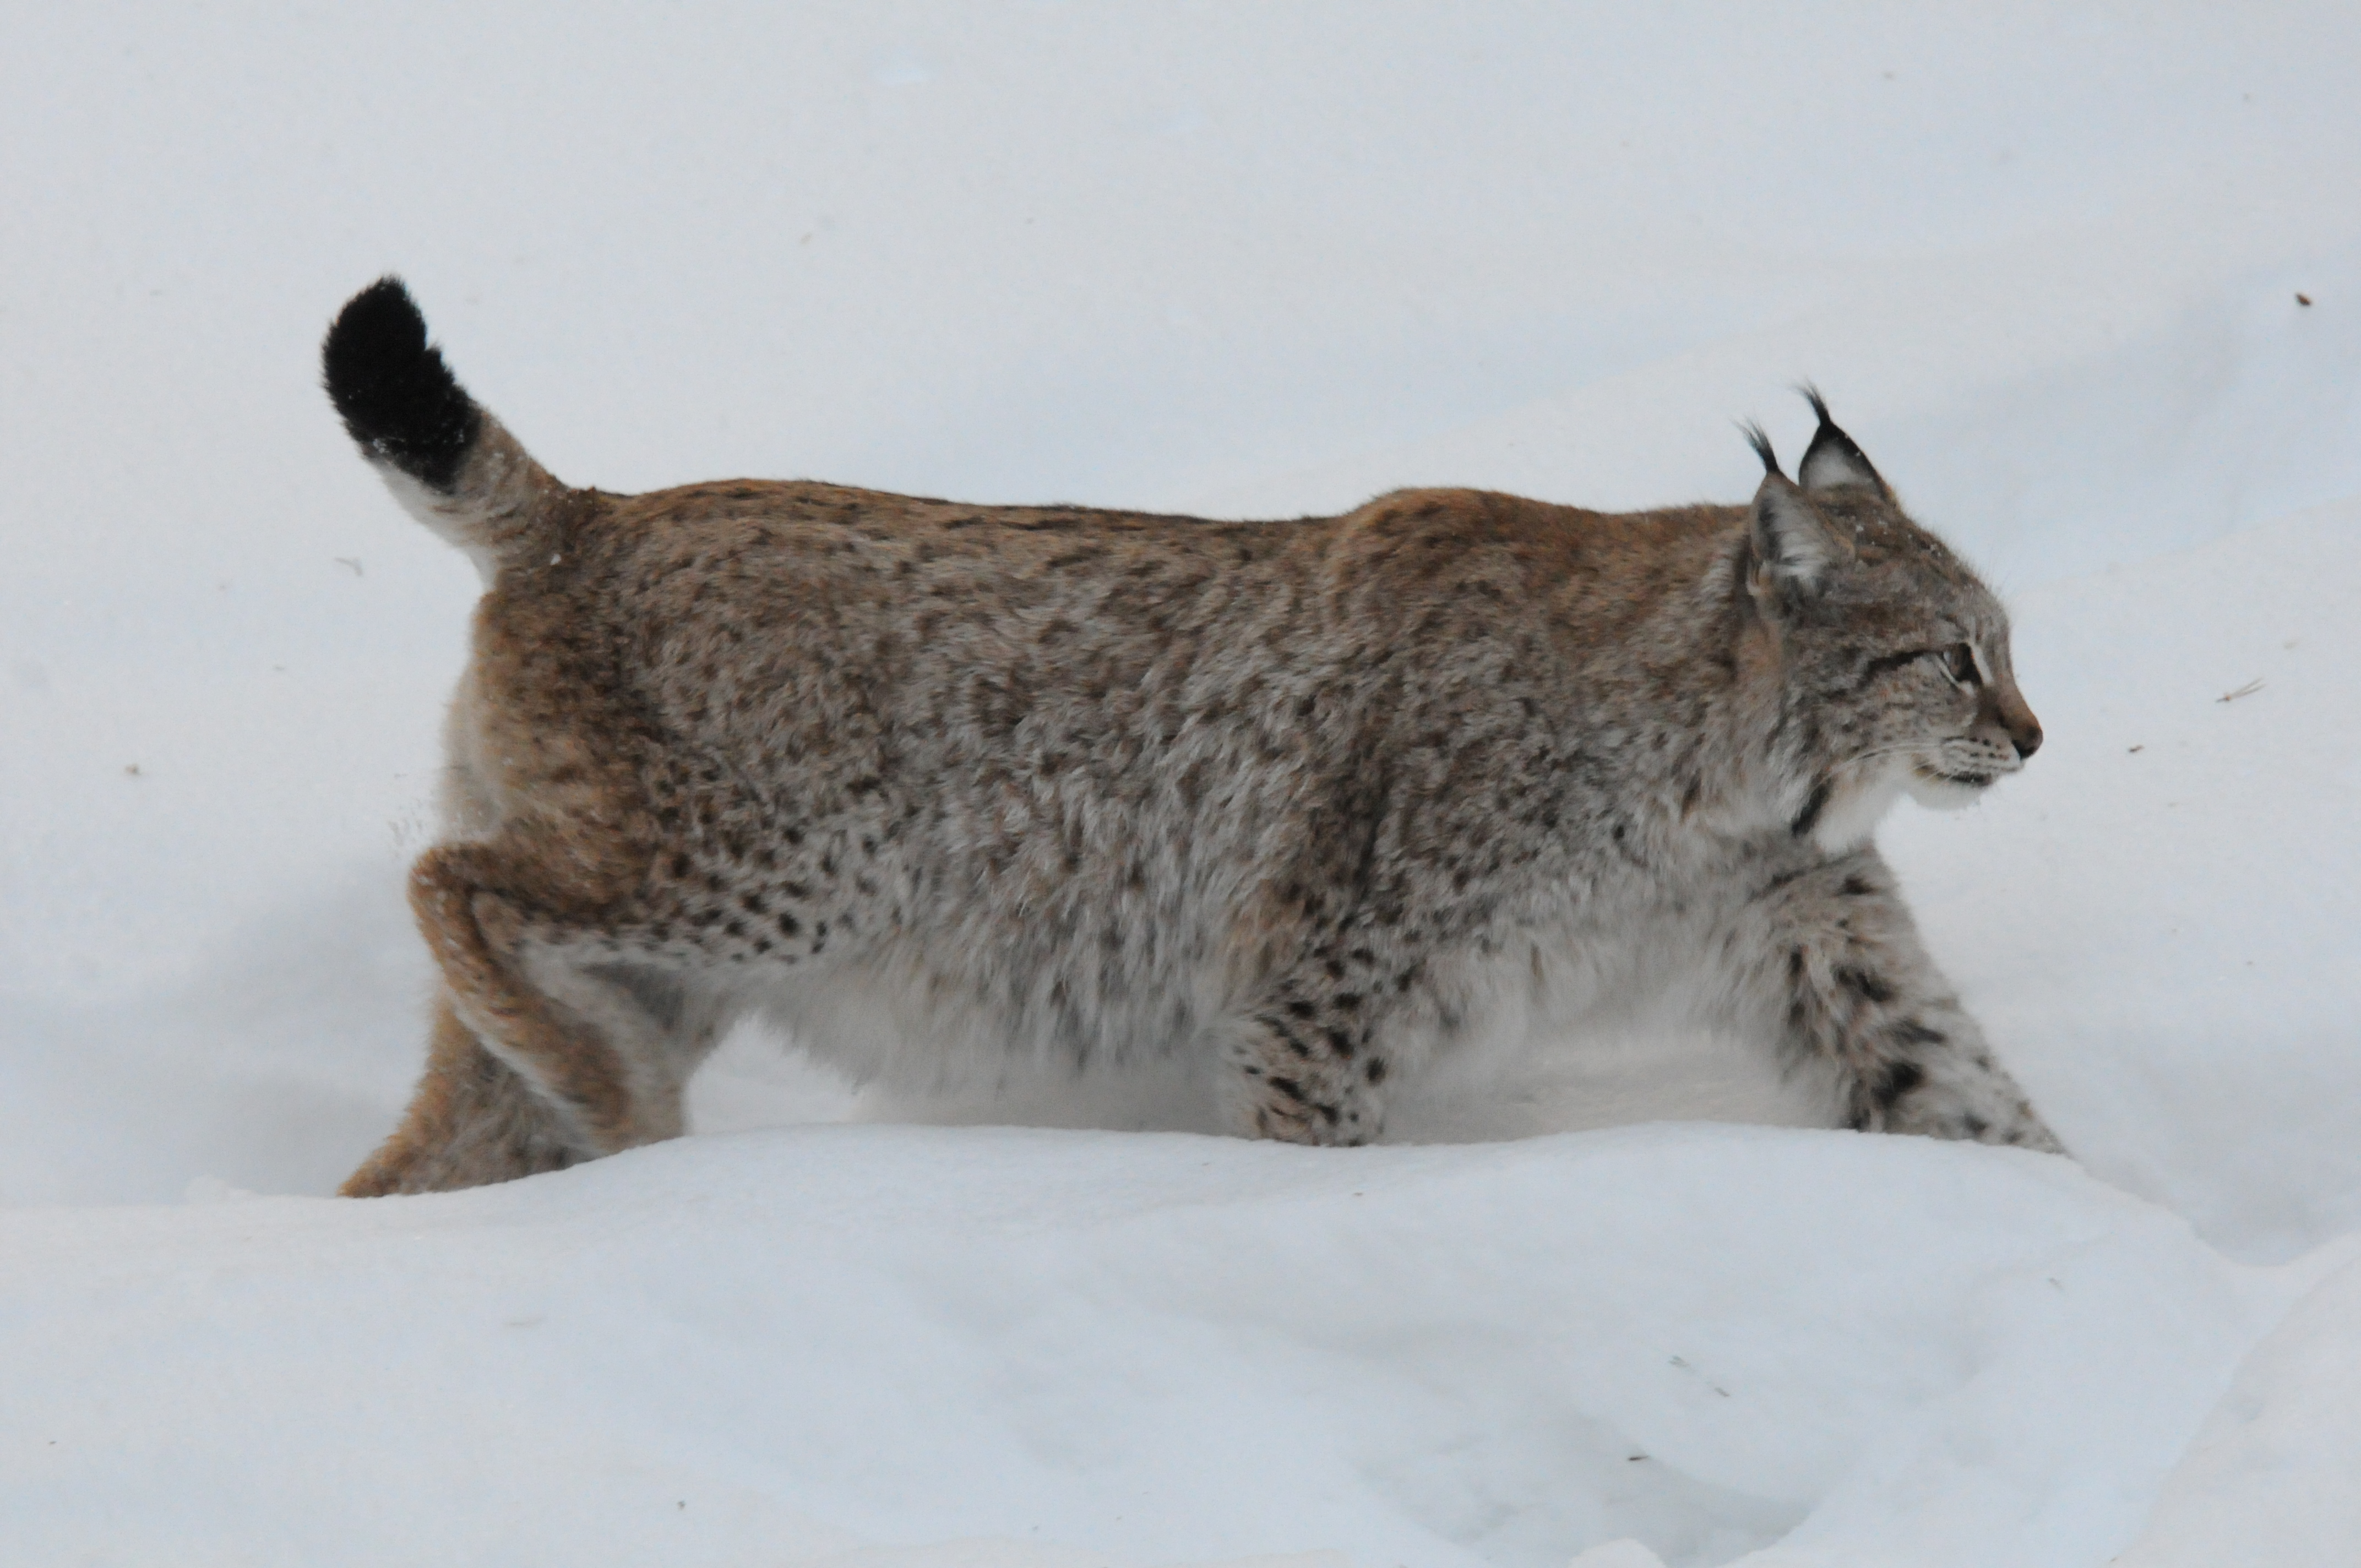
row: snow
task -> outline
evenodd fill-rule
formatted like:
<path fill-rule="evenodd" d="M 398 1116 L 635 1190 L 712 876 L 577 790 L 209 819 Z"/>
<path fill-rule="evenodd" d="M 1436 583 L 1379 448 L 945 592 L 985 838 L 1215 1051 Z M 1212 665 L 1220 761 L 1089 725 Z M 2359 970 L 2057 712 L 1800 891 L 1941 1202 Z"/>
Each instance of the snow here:
<path fill-rule="evenodd" d="M 804 1561 L 846 1542 L 1050 1536 L 1143 1563 L 1334 1548 L 1356 1563 L 1562 1563 L 1575 1544 L 1636 1537 L 1671 1563 L 1718 1561 L 1786 1538 L 1768 1562 L 2095 1563 L 2131 1532 L 2246 1351 L 2314 1272 L 2229 1264 L 2173 1217 L 2046 1157 L 1789 1130 L 1695 1125 L 1333 1154 L 1190 1135 L 865 1126 L 693 1139 L 516 1186 L 371 1204 L 256 1197 L 181 1209 L 42 1210 L 13 1216 L 2 1293 L 11 1304 L 10 1423 L 25 1442 L 0 1476 L 0 1506 L 33 1561 L 66 1560 L 132 1466 L 143 1503 L 112 1543 L 137 1562 L 143 1524 L 182 1562 L 236 1561 L 261 1535 L 277 1561 Z M 498 1506 L 445 1507 L 497 1489 Z"/>
<path fill-rule="evenodd" d="M 13 197 L 0 299 L 0 1558 L 13 1563 L 709 1563 L 931 1568 L 1180 1564 L 2348 1564 L 2361 1558 L 2361 114 L 2349 91 L 2361 15 L 2319 5 L 2145 14 L 2101 5 L 1987 5 L 1933 23 L 1889 7 L 954 6 L 603 9 L 54 8 L 17 18 L 0 71 L 0 175 Z M 1792 463 L 1810 423 L 1791 383 L 1811 378 L 1886 476 L 2008 593 L 2043 754 L 1973 813 L 1897 812 L 1882 832 L 1935 951 L 2079 1161 L 1829 1132 L 1711 1040 L 1590 1040 L 1460 1063 L 1411 1091 L 1389 1147 L 1310 1152 L 1210 1137 L 1192 1082 L 1020 1083 L 985 1102 L 893 1102 L 741 1035 L 697 1085 L 694 1138 L 505 1189 L 357 1205 L 322 1198 L 390 1124 L 415 1072 L 428 967 L 401 907 L 400 870 L 426 840 L 438 719 L 477 581 L 355 461 L 315 387 L 316 336 L 346 293 L 390 268 L 408 276 L 466 381 L 566 478 L 621 490 L 734 473 L 815 476 L 928 493 L 1260 514 L 1345 507 L 1395 483 L 1467 482 L 1603 507 L 1743 496 L 1755 465 L 1730 422 L 1760 417 Z"/>
<path fill-rule="evenodd" d="M 2248 1357 L 2229 1394 L 2221 1400 L 2175 1473 L 2141 1542 L 2117 1561 L 2125 1568 L 2210 1565 L 2253 1556 L 2268 1538 L 2270 1561 L 2326 1563 L 2349 1559 L 2361 1533 L 2361 1491 L 2353 1486 L 2351 1456 L 2361 1448 L 2361 1377 L 2352 1348 L 2361 1337 L 2361 1265 L 2348 1265 L 2306 1297 Z"/>

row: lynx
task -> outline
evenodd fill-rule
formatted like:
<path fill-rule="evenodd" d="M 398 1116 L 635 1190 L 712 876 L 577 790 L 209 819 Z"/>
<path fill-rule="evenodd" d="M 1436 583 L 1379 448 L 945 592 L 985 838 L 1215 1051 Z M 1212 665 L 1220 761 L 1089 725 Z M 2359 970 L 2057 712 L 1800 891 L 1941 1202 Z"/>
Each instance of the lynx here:
<path fill-rule="evenodd" d="M 323 345 L 326 388 L 349 433 L 402 504 L 481 568 L 471 661 L 450 710 L 445 833 L 412 872 L 411 901 L 443 979 L 425 1077 L 401 1126 L 345 1186 L 354 1196 L 458 1188 L 555 1168 L 682 1133 L 684 1083 L 732 1020 L 757 1012 L 854 1074 L 920 1081 L 963 1062 L 1203 1060 L 1237 1134 L 1326 1146 L 1373 1139 L 1398 1084 L 1510 1007 L 1578 1024 L 1646 995 L 1825 1074 L 1829 1124 L 2059 1148 L 1923 949 L 1871 830 L 1901 794 L 1940 807 L 1971 801 L 2037 751 L 2042 733 L 2013 679 L 2007 619 L 1974 574 L 1918 524 L 1813 391 L 1818 427 L 1792 480 L 1758 426 L 1747 431 L 1766 472 L 1751 503 L 1610 515 L 1478 490 L 1403 490 L 1335 517 L 1244 523 L 1058 506 L 972 506 L 810 482 L 720 481 L 628 497 L 566 487 L 458 386 L 401 280 L 385 278 L 346 305 Z"/>

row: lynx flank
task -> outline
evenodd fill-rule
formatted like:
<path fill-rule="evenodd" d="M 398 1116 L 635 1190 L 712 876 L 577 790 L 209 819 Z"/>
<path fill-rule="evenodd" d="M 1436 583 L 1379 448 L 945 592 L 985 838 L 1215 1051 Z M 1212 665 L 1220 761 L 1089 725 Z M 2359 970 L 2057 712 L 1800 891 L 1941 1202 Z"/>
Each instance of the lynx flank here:
<path fill-rule="evenodd" d="M 472 660 L 450 710 L 445 837 L 414 867 L 411 899 L 444 978 L 425 1077 L 401 1127 L 344 1188 L 355 1196 L 465 1187 L 554 1168 L 681 1133 L 683 1085 L 730 1022 L 759 1010 L 856 1075 L 923 1081 L 1019 1058 L 1087 1064 L 1195 1053 L 1218 1073 L 1235 1132 L 1317 1145 L 1372 1139 L 1397 1082 L 1511 1007 L 1575 1025 L 1653 994 L 1835 1084 L 1831 1124 L 2058 1148 L 1929 959 L 1869 833 L 1898 795 L 1952 806 L 2020 768 L 2042 736 L 2013 678 L 2004 613 L 1972 572 L 1915 522 L 1827 411 L 1792 482 L 1754 431 L 1766 475 L 1751 503 L 1609 515 L 1477 490 L 1401 491 L 1339 517 L 1246 524 L 1061 507 L 970 506 L 807 482 L 721 481 L 629 497 L 565 487 L 455 382 L 402 284 L 389 277 L 347 303 L 324 345 L 326 387 L 350 433 L 402 503 L 481 568 Z"/>

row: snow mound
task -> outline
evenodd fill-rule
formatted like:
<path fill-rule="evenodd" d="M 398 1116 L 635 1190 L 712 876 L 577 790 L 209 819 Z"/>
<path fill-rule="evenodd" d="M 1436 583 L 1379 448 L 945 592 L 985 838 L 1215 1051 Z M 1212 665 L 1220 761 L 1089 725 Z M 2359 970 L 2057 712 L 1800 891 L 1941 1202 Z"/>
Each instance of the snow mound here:
<path fill-rule="evenodd" d="M 330 1562 L 793 1563 L 859 1547 L 985 1538 L 1038 1546 L 1155 1563 L 1340 1549 L 1356 1563 L 1561 1564 L 1582 1549 L 1632 1538 L 1680 1568 L 1785 1541 L 1765 1563 L 2091 1563 L 2127 1541 L 2239 1362 L 2310 1277 L 2226 1263 L 2177 1220 L 2046 1156 L 1835 1133 L 1657 1126 L 1481 1146 L 1315 1151 L 1180 1135 L 838 1126 L 690 1140 L 504 1188 L 372 1203 L 256 1198 L 178 1209 L 0 1214 L 0 1288 L 11 1367 L 0 1503 L 16 1561 Z"/>
<path fill-rule="evenodd" d="M 2361 1453 L 2361 1264 L 2350 1264 L 2303 1299 L 2251 1355 L 2171 1478 L 2140 1544 L 2116 1561 L 2120 1568 L 2213 1568 L 2232 1563 L 2268 1563 L 2274 1568 L 2349 1568 L 2361 1543 L 2361 1489 L 2354 1484 L 2354 1458 Z"/>

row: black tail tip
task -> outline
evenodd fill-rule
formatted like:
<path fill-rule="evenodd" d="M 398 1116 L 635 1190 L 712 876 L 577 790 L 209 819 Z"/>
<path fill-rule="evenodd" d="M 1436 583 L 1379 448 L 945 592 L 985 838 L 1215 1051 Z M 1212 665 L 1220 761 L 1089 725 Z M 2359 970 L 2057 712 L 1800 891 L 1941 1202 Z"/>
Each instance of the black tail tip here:
<path fill-rule="evenodd" d="M 352 438 L 372 455 L 398 468 L 430 489 L 448 494 L 480 425 L 481 414 L 428 340 L 426 322 L 401 279 L 390 274 L 358 292 L 340 310 L 322 345 L 324 387 Z"/>

